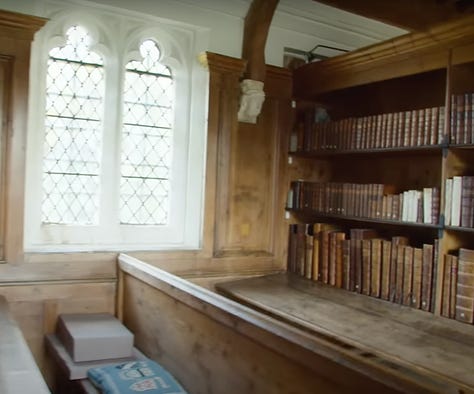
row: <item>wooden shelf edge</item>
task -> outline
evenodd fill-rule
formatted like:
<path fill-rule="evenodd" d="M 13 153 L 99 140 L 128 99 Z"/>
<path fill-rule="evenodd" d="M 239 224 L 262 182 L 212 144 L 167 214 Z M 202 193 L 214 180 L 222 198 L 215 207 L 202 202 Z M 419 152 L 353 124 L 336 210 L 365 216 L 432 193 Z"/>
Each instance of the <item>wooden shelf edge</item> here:
<path fill-rule="evenodd" d="M 474 228 L 458 226 L 447 226 L 443 227 L 447 230 L 454 231 L 469 233 L 473 233 L 474 235 Z"/>
<path fill-rule="evenodd" d="M 430 146 L 405 147 L 383 148 L 366 149 L 352 150 L 344 150 L 332 149 L 313 151 L 298 151 L 288 152 L 289 156 L 309 158 L 314 158 L 336 156 L 341 156 L 348 155 L 346 156 L 356 155 L 375 154 L 398 153 L 406 154 L 429 153 L 441 153 L 444 148 L 449 148 L 449 145 L 434 145 Z M 473 149 L 474 145 L 472 145 Z"/>
<path fill-rule="evenodd" d="M 409 222 L 389 220 L 370 218 L 351 216 L 347 216 L 334 214 L 322 213 L 311 210 L 286 208 L 286 211 L 292 213 L 296 215 L 305 215 L 315 217 L 331 219 L 338 219 L 348 221 L 352 221 L 370 223 L 385 224 L 397 226 L 403 226 L 424 228 L 431 229 L 442 229 L 443 227 L 438 224 L 430 224 L 413 222 Z"/>

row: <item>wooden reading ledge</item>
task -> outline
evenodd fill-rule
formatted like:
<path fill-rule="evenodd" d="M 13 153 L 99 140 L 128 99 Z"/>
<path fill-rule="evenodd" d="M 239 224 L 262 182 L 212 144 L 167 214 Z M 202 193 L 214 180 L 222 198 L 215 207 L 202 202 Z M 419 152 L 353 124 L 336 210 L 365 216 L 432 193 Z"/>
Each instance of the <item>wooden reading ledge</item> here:
<path fill-rule="evenodd" d="M 338 289 L 289 274 L 283 273 L 273 275 L 216 284 L 218 292 L 284 322 L 289 323 L 314 335 L 347 350 L 353 350 L 363 356 L 371 363 L 379 363 L 381 367 L 392 371 L 396 375 L 404 375 L 415 380 L 426 378 L 439 382 L 439 392 L 474 392 L 474 330 L 472 326 L 399 305 Z"/>

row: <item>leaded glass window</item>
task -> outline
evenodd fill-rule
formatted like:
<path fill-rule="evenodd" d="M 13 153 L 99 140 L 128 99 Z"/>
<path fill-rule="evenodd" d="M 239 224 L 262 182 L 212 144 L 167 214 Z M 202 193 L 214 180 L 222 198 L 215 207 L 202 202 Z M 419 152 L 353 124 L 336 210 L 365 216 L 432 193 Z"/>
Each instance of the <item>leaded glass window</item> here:
<path fill-rule="evenodd" d="M 170 188 L 170 182 L 174 108 L 174 82 L 169 68 L 159 63 L 160 51 L 155 42 L 151 40 L 147 40 L 142 43 L 140 50 L 143 60 L 129 62 L 126 66 L 123 96 L 123 123 L 120 192 L 120 220 L 121 224 L 163 225 L 168 223 Z"/>
<path fill-rule="evenodd" d="M 30 80 L 30 101 L 39 105 L 30 105 L 25 192 L 25 248 L 29 251 L 139 250 L 186 249 L 200 247 L 202 225 L 208 77 L 208 71 L 196 61 L 195 55 L 204 49 L 207 36 L 201 29 L 176 25 L 161 19 L 140 18 L 100 7 L 63 7 L 55 3 L 50 23 L 35 36 L 32 53 L 32 72 L 39 76 Z"/>
<path fill-rule="evenodd" d="M 79 26 L 74 26 L 67 31 L 67 42 L 64 46 L 55 48 L 50 51 L 47 69 L 45 133 L 43 171 L 42 223 L 48 223 L 89 225 L 98 223 L 102 129 L 104 82 L 103 60 L 99 55 L 90 51 L 90 37 L 86 30 Z"/>

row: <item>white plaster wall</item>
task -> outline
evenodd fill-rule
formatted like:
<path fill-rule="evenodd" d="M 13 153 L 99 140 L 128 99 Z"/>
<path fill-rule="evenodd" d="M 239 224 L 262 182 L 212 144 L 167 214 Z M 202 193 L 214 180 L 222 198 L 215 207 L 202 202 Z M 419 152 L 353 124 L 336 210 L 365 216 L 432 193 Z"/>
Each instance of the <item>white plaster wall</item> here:
<path fill-rule="evenodd" d="M 320 44 L 352 49 L 372 44 L 376 42 L 402 34 L 403 30 L 326 6 L 311 0 L 280 0 L 279 4 L 272 23 L 266 47 L 266 63 L 278 66 L 282 65 L 284 48 L 289 47 L 307 51 Z M 208 50 L 214 52 L 235 57 L 241 57 L 241 49 L 244 19 L 251 1 L 249 0 L 91 0 L 92 3 L 121 8 L 210 29 Z M 45 0 L 0 0 L 0 8 L 34 15 L 43 16 Z M 88 3 L 84 0 L 64 0 L 84 4 Z"/>

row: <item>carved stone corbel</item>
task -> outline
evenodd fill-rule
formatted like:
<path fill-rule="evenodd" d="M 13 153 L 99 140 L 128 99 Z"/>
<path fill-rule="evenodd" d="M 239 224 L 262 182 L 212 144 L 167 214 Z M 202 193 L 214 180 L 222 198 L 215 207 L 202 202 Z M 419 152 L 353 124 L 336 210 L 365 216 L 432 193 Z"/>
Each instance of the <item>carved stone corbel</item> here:
<path fill-rule="evenodd" d="M 263 90 L 264 83 L 260 81 L 249 79 L 245 79 L 240 83 L 241 88 L 240 107 L 238 113 L 238 120 L 241 122 L 251 123 L 255 124 L 257 122 L 257 118 L 261 111 L 262 106 L 265 99 L 265 94 Z"/>

